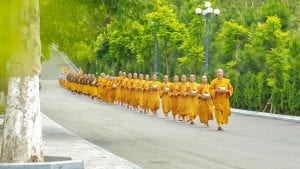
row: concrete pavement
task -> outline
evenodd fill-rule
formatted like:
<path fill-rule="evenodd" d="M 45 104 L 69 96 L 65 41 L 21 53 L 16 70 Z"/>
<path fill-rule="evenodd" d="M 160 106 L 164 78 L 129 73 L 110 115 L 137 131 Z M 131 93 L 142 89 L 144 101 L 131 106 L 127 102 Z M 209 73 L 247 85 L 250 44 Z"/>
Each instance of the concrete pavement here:
<path fill-rule="evenodd" d="M 56 159 L 60 160 L 64 159 L 66 160 L 71 159 L 77 161 L 83 160 L 85 169 L 141 169 L 140 167 L 111 153 L 85 140 L 73 133 L 59 125 L 47 117 L 46 115 L 42 114 L 43 118 L 43 151 L 47 159 Z M 0 118 L 0 122 L 2 125 L 3 118 L 3 114 Z M 0 141 L 3 135 L 0 129 Z"/>
<path fill-rule="evenodd" d="M 210 128 L 204 128 L 197 122 L 194 126 L 169 119 L 164 119 L 160 111 L 159 117 L 154 117 L 137 112 L 115 105 L 111 105 L 93 100 L 87 97 L 72 93 L 58 86 L 57 81 L 42 81 L 45 91 L 41 91 L 42 109 L 50 118 L 88 141 L 105 149 L 146 169 L 180 169 L 184 168 L 193 169 L 224 169 L 240 168 L 245 169 L 297 169 L 300 163 L 299 161 L 300 151 L 300 124 L 295 122 L 234 114 L 230 119 L 230 124 L 226 126 L 224 132 L 217 132 L 215 121 L 210 122 Z"/>
<path fill-rule="evenodd" d="M 116 105 L 108 105 L 83 96 L 74 94 L 58 86 L 56 75 L 59 68 L 57 62 L 62 63 L 63 61 L 58 54 L 54 54 L 52 60 L 44 65 L 46 72 L 42 77 L 41 106 L 44 113 L 53 120 L 82 138 L 115 154 L 123 158 L 131 161 L 146 169 L 202 169 L 295 169 L 299 169 L 300 143 L 300 124 L 292 121 L 285 121 L 274 119 L 243 115 L 234 113 L 230 119 L 230 124 L 226 126 L 224 132 L 217 132 L 215 121 L 211 122 L 211 128 L 202 128 L 198 122 L 194 126 L 169 119 L 164 119 L 160 111 L 160 117 L 153 117 L 129 110 Z M 76 152 L 85 153 L 81 148 Z"/>
<path fill-rule="evenodd" d="M 59 125 L 47 117 L 48 116 L 43 115 L 43 124 L 44 154 L 47 155 L 65 157 L 70 157 L 74 160 L 83 160 L 85 169 L 141 169 L 140 167 L 113 154 L 83 139 L 75 134 L 64 128 Z"/>

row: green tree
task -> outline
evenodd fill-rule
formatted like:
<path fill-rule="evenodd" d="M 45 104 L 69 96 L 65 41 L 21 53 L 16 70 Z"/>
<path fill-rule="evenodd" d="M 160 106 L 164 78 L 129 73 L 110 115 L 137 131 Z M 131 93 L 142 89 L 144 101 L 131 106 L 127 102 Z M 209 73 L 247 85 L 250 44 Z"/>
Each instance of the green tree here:
<path fill-rule="evenodd" d="M 166 74 L 169 74 L 170 70 L 169 64 L 169 60 L 170 56 L 174 56 L 173 52 L 175 48 L 179 47 L 186 37 L 187 30 L 186 29 L 185 25 L 181 23 L 177 20 L 177 17 L 171 8 L 167 6 L 158 6 L 156 10 L 156 11 L 150 13 L 146 15 L 147 25 L 153 36 L 153 40 L 155 44 L 161 43 L 161 56 L 163 57 L 164 61 L 164 65 L 165 71 L 162 73 Z"/>
<path fill-rule="evenodd" d="M 42 128 L 40 111 L 39 90 L 39 84 L 40 62 L 41 55 L 40 28 L 39 0 L 30 0 L 28 1 L 11 1 L 5 4 L 7 8 L 14 9 L 6 13 L 6 17 L 11 19 L 7 27 L 10 28 L 3 31 L 7 34 L 7 40 L 15 45 L 14 47 L 7 50 L 8 56 L 8 63 L 7 68 L 9 73 L 8 82 L 7 107 L 4 122 L 3 139 L 2 141 L 0 161 L 3 162 L 32 162 L 43 161 L 42 140 Z"/>

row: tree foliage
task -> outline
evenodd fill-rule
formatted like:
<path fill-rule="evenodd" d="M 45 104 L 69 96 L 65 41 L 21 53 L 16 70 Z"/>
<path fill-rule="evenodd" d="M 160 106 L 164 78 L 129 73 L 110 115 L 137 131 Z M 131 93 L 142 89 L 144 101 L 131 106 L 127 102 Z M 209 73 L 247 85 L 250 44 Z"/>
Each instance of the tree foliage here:
<path fill-rule="evenodd" d="M 203 74 L 204 60 L 205 18 L 194 13 L 195 8 L 204 5 L 195 0 L 148 0 L 109 1 L 103 0 L 99 1 L 91 0 L 41 0 L 41 32 L 43 44 L 44 60 L 48 58 L 47 52 L 48 44 L 54 43 L 69 56 L 72 61 L 86 72 L 98 74 L 104 72 L 115 75 L 119 70 L 146 73 L 154 73 L 154 54 L 158 54 L 158 65 L 160 74 L 167 74 L 171 75 L 185 73 Z M 221 15 L 217 17 L 210 16 L 210 27 L 209 38 L 210 42 L 209 77 L 214 76 L 214 70 L 219 67 L 226 69 L 226 76 L 230 78 L 235 88 L 235 93 L 232 99 L 233 107 L 257 110 L 263 110 L 296 115 L 300 115 L 300 92 L 299 81 L 300 59 L 299 26 L 300 20 L 298 0 L 285 0 L 281 1 L 271 0 L 262 1 L 258 0 L 250 0 L 239 1 L 235 0 L 225 1 L 213 0 L 212 5 L 221 9 Z"/>

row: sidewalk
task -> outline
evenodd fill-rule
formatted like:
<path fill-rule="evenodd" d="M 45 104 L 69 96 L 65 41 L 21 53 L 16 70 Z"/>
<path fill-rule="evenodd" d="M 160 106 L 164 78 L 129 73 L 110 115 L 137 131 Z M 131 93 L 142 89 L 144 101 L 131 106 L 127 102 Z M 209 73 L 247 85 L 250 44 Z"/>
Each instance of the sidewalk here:
<path fill-rule="evenodd" d="M 246 115 L 262 117 L 276 119 L 290 121 L 296 122 L 300 123 L 300 116 L 294 116 L 284 115 L 269 113 L 253 111 L 238 109 L 231 108 L 231 110 L 233 113 Z"/>
<path fill-rule="evenodd" d="M 73 160 L 83 160 L 85 169 L 140 169 L 142 168 L 109 152 L 81 138 L 73 133 L 62 127 L 53 121 L 43 114 L 43 143 L 44 141 L 43 147 L 44 155 L 47 156 L 70 157 Z M 3 116 L 0 116 L 1 124 L 3 120 Z M 2 139 L 2 134 L 0 138 Z"/>

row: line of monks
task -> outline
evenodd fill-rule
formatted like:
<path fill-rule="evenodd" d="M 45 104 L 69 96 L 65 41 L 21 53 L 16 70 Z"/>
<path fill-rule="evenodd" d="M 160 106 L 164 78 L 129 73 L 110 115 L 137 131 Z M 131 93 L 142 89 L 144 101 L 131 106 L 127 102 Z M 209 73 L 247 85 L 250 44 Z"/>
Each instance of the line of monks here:
<path fill-rule="evenodd" d="M 106 75 L 103 72 L 97 79 L 94 75 L 88 74 L 69 72 L 62 69 L 60 72 L 60 77 L 59 81 L 60 85 L 69 90 L 81 94 L 88 95 L 110 104 L 119 104 L 130 109 L 136 110 L 146 114 L 151 112 L 153 116 L 157 116 L 157 112 L 160 107 L 160 102 L 162 102 L 162 109 L 164 114 L 168 119 L 168 115 L 171 111 L 174 120 L 179 119 L 180 121 L 189 122 L 193 125 L 197 115 L 204 127 L 209 127 L 208 121 L 213 119 L 213 111 L 215 114 L 216 120 L 218 124 L 218 130 L 223 130 L 222 125 L 228 123 L 228 119 L 231 114 L 229 102 L 229 98 L 233 93 L 233 88 L 229 80 L 230 79 L 223 78 L 223 70 L 219 68 L 216 72 L 217 77 L 209 85 L 208 83 L 207 76 L 202 76 L 201 80 L 201 84 L 197 83 L 195 74 L 190 75 L 188 82 L 186 75 L 182 75 L 179 82 L 179 78 L 176 74 L 173 78 L 173 83 L 169 82 L 169 78 L 166 74 L 163 78 L 163 82 L 157 81 L 157 75 L 152 75 L 151 80 L 148 74 L 146 75 L 134 73 L 128 73 L 120 71 L 118 77 L 114 77 Z"/>

